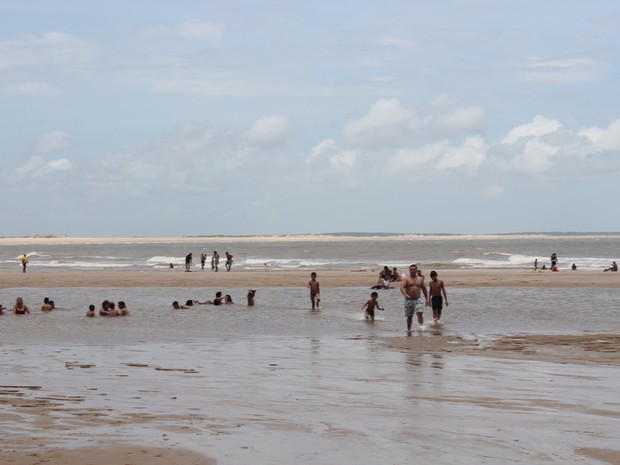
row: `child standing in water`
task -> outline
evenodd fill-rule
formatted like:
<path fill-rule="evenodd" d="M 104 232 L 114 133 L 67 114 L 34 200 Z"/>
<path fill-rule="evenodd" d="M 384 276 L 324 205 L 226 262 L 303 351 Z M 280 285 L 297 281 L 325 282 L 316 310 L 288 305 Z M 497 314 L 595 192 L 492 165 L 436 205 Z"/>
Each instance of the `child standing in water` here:
<path fill-rule="evenodd" d="M 316 280 L 317 276 L 316 272 L 311 272 L 311 279 L 309 282 L 307 287 L 310 289 L 310 297 L 313 311 L 316 308 L 320 308 L 320 286 L 318 281 Z"/>
<path fill-rule="evenodd" d="M 366 308 L 365 317 L 366 320 L 374 321 L 375 317 L 375 308 L 379 309 L 379 310 L 383 311 L 384 309 L 379 306 L 378 300 L 378 292 L 371 292 L 371 299 L 366 302 L 363 306 L 362 309 Z"/>
<path fill-rule="evenodd" d="M 434 321 L 435 324 L 441 324 L 441 316 L 443 305 L 444 298 L 446 306 L 448 306 L 448 301 L 446 292 L 444 284 L 442 280 L 438 279 L 438 275 L 436 271 L 431 271 L 430 275 L 431 281 L 429 284 L 429 295 L 430 295 Z"/>

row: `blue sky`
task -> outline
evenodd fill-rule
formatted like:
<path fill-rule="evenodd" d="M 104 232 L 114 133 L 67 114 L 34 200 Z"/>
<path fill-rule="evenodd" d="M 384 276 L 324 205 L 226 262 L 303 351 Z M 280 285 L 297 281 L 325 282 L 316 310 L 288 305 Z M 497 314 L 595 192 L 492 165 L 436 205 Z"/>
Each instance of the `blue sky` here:
<path fill-rule="evenodd" d="M 541 231 L 620 231 L 620 217 L 615 199 L 620 198 L 620 94 L 619 90 L 620 4 L 614 1 L 447 1 L 292 1 L 91 1 L 87 0 L 23 1 L 0 0 L 0 172 L 2 235 L 64 234 L 72 236 L 134 236 L 283 234 L 333 232 L 486 233 Z"/>

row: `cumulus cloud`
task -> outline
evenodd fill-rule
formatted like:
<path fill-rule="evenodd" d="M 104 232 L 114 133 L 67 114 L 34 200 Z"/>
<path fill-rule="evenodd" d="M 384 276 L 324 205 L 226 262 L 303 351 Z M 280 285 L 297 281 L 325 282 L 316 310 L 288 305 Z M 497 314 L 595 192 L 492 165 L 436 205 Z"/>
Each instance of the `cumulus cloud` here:
<path fill-rule="evenodd" d="M 409 143 L 410 139 L 424 140 L 441 139 L 481 132 L 484 128 L 485 122 L 485 112 L 480 106 L 462 107 L 457 107 L 455 101 L 451 100 L 445 95 L 433 101 L 427 115 L 420 114 L 412 107 L 405 106 L 399 99 L 382 99 L 374 103 L 363 117 L 347 122 L 342 131 L 343 140 L 351 144 L 368 147 L 392 146 L 396 147 Z"/>
<path fill-rule="evenodd" d="M 68 148 L 70 145 L 70 137 L 68 133 L 60 130 L 56 130 L 42 135 L 37 139 L 36 146 L 37 151 L 44 154 L 53 152 Z"/>
<path fill-rule="evenodd" d="M 306 162 L 309 163 L 321 157 L 325 154 L 332 153 L 336 148 L 336 144 L 334 139 L 329 138 L 323 140 L 312 148 L 310 156 L 307 158 Z"/>
<path fill-rule="evenodd" d="M 442 157 L 437 164 L 436 169 L 440 171 L 459 169 L 465 169 L 471 172 L 480 166 L 484 161 L 486 157 L 487 145 L 482 137 L 478 136 L 472 136 L 467 138 L 460 146 L 452 147 L 448 147 L 442 155 Z"/>
<path fill-rule="evenodd" d="M 533 121 L 528 123 L 523 124 L 511 129 L 501 141 L 502 144 L 513 144 L 523 138 L 535 138 L 556 132 L 563 126 L 557 121 L 548 119 L 539 115 L 534 117 Z"/>
<path fill-rule="evenodd" d="M 271 146 L 281 142 L 285 139 L 288 134 L 290 123 L 287 117 L 280 115 L 270 115 L 266 116 L 263 116 L 255 120 L 244 136 L 245 140 L 253 145 L 264 146 Z"/>
<path fill-rule="evenodd" d="M 352 144 L 369 145 L 374 145 L 391 142 L 402 139 L 409 131 L 410 126 L 415 122 L 415 113 L 412 109 L 404 107 L 398 99 L 381 99 L 372 105 L 366 114 L 360 119 L 348 122 L 342 130 L 342 134 L 345 140 Z"/>
<path fill-rule="evenodd" d="M 11 177 L 12 181 L 19 181 L 25 178 L 36 178 L 44 176 L 54 172 L 72 170 L 72 163 L 67 158 L 62 158 L 46 162 L 41 156 L 35 156 L 30 158 L 23 164 L 17 167 Z"/>

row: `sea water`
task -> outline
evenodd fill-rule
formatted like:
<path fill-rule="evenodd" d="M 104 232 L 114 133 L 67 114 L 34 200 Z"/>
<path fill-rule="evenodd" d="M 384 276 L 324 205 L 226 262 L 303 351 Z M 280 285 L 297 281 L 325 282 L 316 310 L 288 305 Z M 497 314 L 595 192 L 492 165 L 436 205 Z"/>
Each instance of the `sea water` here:
<path fill-rule="evenodd" d="M 0 250 L 0 271 L 18 270 L 21 266 L 20 257 L 25 253 L 29 258 L 29 267 L 43 271 L 68 270 L 149 270 L 166 269 L 170 263 L 181 266 L 187 253 L 193 253 L 194 267 L 200 267 L 200 254 L 207 254 L 207 267 L 210 267 L 210 258 L 217 249 L 221 258 L 227 250 L 234 256 L 234 269 L 245 269 L 373 270 L 387 266 L 403 269 L 413 262 L 417 263 L 424 269 L 506 269 L 521 270 L 532 269 L 536 258 L 541 266 L 549 266 L 551 253 L 557 253 L 560 268 L 569 268 L 574 263 L 582 270 L 602 270 L 620 258 L 620 235 L 591 234 L 587 235 L 551 234 L 491 236 L 435 236 L 389 235 L 375 236 L 359 235 L 325 235 L 316 241 L 284 237 L 256 237 L 234 238 L 203 237 L 176 243 L 151 241 L 120 243 L 108 243 L 102 238 L 100 242 L 85 244 L 63 244 L 19 245 L 7 243 Z M 219 266 L 224 265 L 223 257 Z"/>

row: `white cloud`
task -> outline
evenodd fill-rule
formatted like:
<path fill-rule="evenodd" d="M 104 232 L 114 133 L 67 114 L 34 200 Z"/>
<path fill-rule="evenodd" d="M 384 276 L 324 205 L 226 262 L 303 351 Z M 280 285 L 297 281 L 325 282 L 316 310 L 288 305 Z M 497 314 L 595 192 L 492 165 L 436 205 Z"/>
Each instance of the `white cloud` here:
<path fill-rule="evenodd" d="M 513 144 L 522 138 L 539 137 L 558 131 L 563 126 L 557 121 L 548 119 L 539 115 L 534 117 L 532 122 L 517 126 L 509 131 L 501 141 L 502 144 Z"/>
<path fill-rule="evenodd" d="M 270 146 L 283 141 L 288 134 L 290 123 L 287 117 L 280 115 L 270 115 L 266 116 L 263 116 L 254 121 L 249 130 L 244 134 L 245 140 L 254 145 L 263 146 Z"/>
<path fill-rule="evenodd" d="M 177 31 L 179 35 L 186 38 L 190 38 L 194 37 L 207 39 L 213 43 L 219 44 L 222 38 L 224 29 L 222 26 L 206 21 L 195 19 L 186 21 L 178 27 Z"/>
<path fill-rule="evenodd" d="M 37 151 L 44 154 L 49 153 L 68 148 L 70 145 L 70 137 L 68 133 L 60 130 L 56 130 L 42 135 L 37 139 L 36 145 Z"/>
<path fill-rule="evenodd" d="M 620 149 L 620 119 L 616 119 L 606 128 L 587 128 L 580 131 L 579 134 L 586 137 L 590 140 L 597 146 L 603 149 L 619 151 Z"/>
<path fill-rule="evenodd" d="M 336 144 L 334 140 L 330 138 L 325 139 L 318 144 L 313 147 L 310 155 L 305 162 L 309 163 L 323 156 L 324 154 L 333 152 L 336 148 Z"/>
<path fill-rule="evenodd" d="M 71 163 L 68 159 L 64 158 L 60 158 L 60 159 L 53 160 L 47 163 L 47 171 L 66 171 L 71 169 L 72 168 L 72 164 Z"/>
<path fill-rule="evenodd" d="M 449 147 L 445 152 L 437 164 L 436 169 L 440 171 L 463 168 L 472 171 L 479 167 L 485 161 L 486 153 L 488 148 L 483 138 L 479 136 L 472 136 L 467 138 L 459 147 Z"/>
<path fill-rule="evenodd" d="M 522 79 L 529 82 L 554 83 L 558 84 L 587 82 L 597 80 L 608 74 L 610 66 L 607 63 L 588 58 L 546 59 L 535 57 L 531 58 L 527 58 L 521 63 L 509 66 L 515 68 L 519 71 Z"/>
<path fill-rule="evenodd" d="M 344 171 L 349 170 L 353 168 L 357 165 L 358 155 L 354 150 L 347 150 L 335 155 L 330 158 L 330 163 L 333 168 L 340 171 Z"/>
<path fill-rule="evenodd" d="M 400 139 L 409 132 L 409 128 L 415 120 L 415 114 L 413 110 L 404 107 L 398 99 L 381 99 L 372 105 L 366 115 L 358 120 L 351 121 L 344 126 L 342 133 L 345 140 L 353 144 L 368 145 L 373 145 L 393 142 Z"/>

